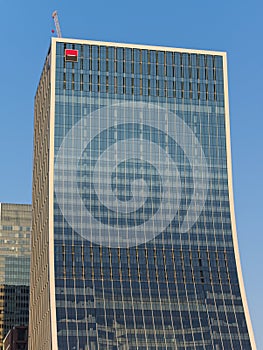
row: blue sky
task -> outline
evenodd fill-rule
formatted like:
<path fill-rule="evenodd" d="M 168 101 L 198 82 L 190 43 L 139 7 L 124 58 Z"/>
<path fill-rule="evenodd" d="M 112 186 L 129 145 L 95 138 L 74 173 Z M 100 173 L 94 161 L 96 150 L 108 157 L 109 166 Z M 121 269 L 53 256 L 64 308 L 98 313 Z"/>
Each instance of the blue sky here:
<path fill-rule="evenodd" d="M 260 0 L 242 1 L 231 0 L 211 1 L 206 0 L 181 2 L 173 0 L 153 1 L 146 0 L 120 1 L 94 1 L 80 0 L 63 2 L 54 0 L 48 2 L 0 0 L 1 63 L 0 88 L 1 103 L 0 152 L 1 161 L 0 184 L 0 202 L 31 203 L 33 125 L 33 112 L 34 96 L 54 25 L 51 15 L 54 10 L 58 10 L 63 37 L 147 44 L 202 49 L 222 50 L 228 52 L 229 87 L 235 208 L 242 265 L 249 306 L 258 349 L 263 349 L 262 315 L 263 311 L 263 264 L 262 260 L 263 230 L 261 223 L 263 208 L 262 200 L 263 196 L 262 176 L 263 170 L 263 116 L 262 112 L 263 90 L 263 63 L 262 18 L 263 4 Z"/>

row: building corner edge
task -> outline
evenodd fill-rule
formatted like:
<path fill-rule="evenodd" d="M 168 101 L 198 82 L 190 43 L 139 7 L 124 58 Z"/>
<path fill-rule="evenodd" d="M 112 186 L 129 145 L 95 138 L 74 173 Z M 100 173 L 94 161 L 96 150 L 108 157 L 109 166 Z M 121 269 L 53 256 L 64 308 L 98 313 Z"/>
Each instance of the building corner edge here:
<path fill-rule="evenodd" d="M 58 350 L 57 337 L 56 307 L 55 292 L 55 278 L 54 245 L 54 193 L 53 189 L 54 177 L 54 139 L 55 117 L 55 90 L 56 68 L 56 42 L 55 38 L 51 38 L 51 62 L 50 66 L 51 72 L 51 76 L 50 83 L 51 81 L 50 104 L 50 119 L 49 142 L 49 207 L 49 271 L 50 293 L 50 303 L 51 341 L 51 350 Z"/>

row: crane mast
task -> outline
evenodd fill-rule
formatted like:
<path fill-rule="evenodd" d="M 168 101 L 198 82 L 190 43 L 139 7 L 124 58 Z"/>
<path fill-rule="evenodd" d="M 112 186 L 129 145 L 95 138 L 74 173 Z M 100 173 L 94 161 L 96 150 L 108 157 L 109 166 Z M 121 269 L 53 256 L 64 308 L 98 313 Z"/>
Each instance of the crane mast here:
<path fill-rule="evenodd" d="M 61 38 L 62 37 L 59 21 L 58 19 L 58 15 L 57 11 L 54 11 L 52 15 L 52 16 L 54 20 L 55 25 L 57 34 L 57 37 Z"/>

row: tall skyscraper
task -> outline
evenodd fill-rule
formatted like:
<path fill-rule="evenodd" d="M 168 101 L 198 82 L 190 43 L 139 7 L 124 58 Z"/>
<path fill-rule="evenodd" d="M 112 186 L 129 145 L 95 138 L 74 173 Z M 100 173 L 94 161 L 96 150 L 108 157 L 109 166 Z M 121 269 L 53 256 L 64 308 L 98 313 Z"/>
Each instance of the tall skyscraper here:
<path fill-rule="evenodd" d="M 0 203 L 0 349 L 3 349 L 3 339 L 11 328 L 15 326 L 28 326 L 29 314 L 29 289 L 30 267 L 30 247 L 31 225 L 31 220 L 32 214 L 31 209 L 31 205 L 23 204 L 18 204 Z"/>
<path fill-rule="evenodd" d="M 33 220 L 29 341 L 29 349 L 50 350 L 76 349 L 80 350 L 187 349 L 243 350 L 256 349 L 243 284 L 236 233 L 232 185 L 226 53 L 218 52 L 53 38 L 46 60 L 35 99 L 34 171 L 33 180 Z"/>

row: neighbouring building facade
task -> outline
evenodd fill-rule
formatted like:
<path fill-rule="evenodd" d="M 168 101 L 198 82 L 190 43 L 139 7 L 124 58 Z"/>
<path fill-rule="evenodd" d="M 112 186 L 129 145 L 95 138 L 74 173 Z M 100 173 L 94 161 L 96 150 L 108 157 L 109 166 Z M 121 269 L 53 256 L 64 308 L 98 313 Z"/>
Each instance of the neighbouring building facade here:
<path fill-rule="evenodd" d="M 0 349 L 3 349 L 3 340 L 9 330 L 15 326 L 28 326 L 29 316 L 29 290 L 30 268 L 30 250 L 31 228 L 31 217 L 32 219 L 31 205 L 25 204 L 20 204 L 0 203 Z"/>
<path fill-rule="evenodd" d="M 220 350 L 256 349 L 242 278 L 235 222 L 232 183 L 226 53 L 218 52 L 57 38 L 53 38 L 44 66 L 35 99 L 33 196 L 32 243 L 29 342 L 30 350 L 64 350 L 68 349 L 89 350 L 211 349 Z"/>

